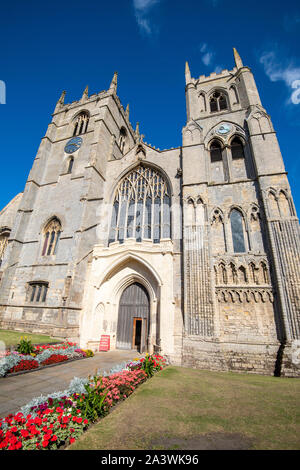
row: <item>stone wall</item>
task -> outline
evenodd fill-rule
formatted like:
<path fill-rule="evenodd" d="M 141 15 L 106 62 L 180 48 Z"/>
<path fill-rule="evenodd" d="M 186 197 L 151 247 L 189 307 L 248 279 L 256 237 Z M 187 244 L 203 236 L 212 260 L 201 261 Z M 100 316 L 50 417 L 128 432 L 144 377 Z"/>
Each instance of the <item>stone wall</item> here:
<path fill-rule="evenodd" d="M 273 344 L 261 343 L 252 343 L 246 342 L 242 343 L 228 342 L 222 342 L 204 339 L 199 340 L 197 337 L 185 337 L 183 340 L 183 345 L 182 366 L 209 370 L 242 372 L 255 373 L 267 375 L 274 375 L 276 364 L 278 351 L 280 344 L 275 342 Z"/>

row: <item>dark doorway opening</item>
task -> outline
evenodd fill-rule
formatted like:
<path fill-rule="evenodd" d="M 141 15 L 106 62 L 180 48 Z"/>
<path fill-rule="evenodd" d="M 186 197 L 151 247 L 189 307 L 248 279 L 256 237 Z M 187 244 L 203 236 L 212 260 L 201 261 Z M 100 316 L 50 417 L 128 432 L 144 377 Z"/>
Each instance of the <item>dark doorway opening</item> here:
<path fill-rule="evenodd" d="M 141 348 L 142 330 L 142 319 L 140 318 L 134 318 L 133 321 L 133 341 L 132 343 L 133 349 L 137 349 L 140 353 Z"/>

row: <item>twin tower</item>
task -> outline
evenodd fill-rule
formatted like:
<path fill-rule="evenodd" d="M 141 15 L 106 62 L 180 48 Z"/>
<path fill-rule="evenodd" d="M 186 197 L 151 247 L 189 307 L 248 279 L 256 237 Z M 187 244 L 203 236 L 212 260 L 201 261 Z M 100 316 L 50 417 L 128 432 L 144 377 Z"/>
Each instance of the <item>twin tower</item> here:
<path fill-rule="evenodd" d="M 270 117 L 262 106 L 252 73 L 234 49 L 234 69 L 192 79 L 187 63 L 185 69 L 187 121 L 182 131 L 182 147 L 160 150 L 144 142 L 138 124 L 134 129 L 129 122 L 129 106 L 124 109 L 117 95 L 117 73 L 113 78 L 109 89 L 89 96 L 87 87 L 80 100 L 66 104 L 64 91 L 58 102 L 45 136 L 42 140 L 24 189 L 0 212 L 0 327 L 48 334 L 77 341 L 82 346 L 97 350 L 102 335 L 109 335 L 111 348 L 156 351 L 166 355 L 175 364 L 215 370 L 228 370 L 291 376 L 299 375 L 300 314 L 299 226 L 287 177 L 275 132 Z"/>

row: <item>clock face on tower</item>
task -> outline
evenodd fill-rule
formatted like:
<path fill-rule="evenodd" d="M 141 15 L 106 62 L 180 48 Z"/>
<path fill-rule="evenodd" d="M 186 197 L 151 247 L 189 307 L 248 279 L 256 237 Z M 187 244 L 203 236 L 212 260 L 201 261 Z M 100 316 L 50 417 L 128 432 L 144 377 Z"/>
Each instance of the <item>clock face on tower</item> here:
<path fill-rule="evenodd" d="M 222 135 L 224 135 L 230 132 L 231 128 L 232 127 L 228 124 L 222 124 L 222 126 L 221 124 L 217 130 L 217 134 L 218 133 Z"/>
<path fill-rule="evenodd" d="M 75 137 L 71 139 L 70 139 L 65 146 L 64 151 L 69 154 L 73 153 L 79 149 L 82 143 L 82 138 L 80 137 Z"/>

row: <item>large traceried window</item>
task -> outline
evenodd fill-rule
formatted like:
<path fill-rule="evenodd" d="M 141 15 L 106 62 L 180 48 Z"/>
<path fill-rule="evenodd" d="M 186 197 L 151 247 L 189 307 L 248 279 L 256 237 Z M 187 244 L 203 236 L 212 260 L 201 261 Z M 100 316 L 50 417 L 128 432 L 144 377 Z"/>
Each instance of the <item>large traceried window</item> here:
<path fill-rule="evenodd" d="M 53 218 L 47 225 L 44 231 L 44 240 L 42 252 L 42 256 L 46 256 L 55 255 L 57 251 L 58 243 L 60 238 L 61 232 L 61 225 L 58 219 L 57 218 Z"/>
<path fill-rule="evenodd" d="M 171 238 L 171 216 L 170 211 L 171 199 L 168 185 L 163 176 L 155 169 L 140 165 L 124 177 L 119 184 L 116 192 L 113 207 L 109 239 L 109 243 L 116 241 L 123 243 L 124 239 L 129 238 L 135 238 L 138 243 L 145 239 L 150 239 L 155 243 L 159 243 L 161 238 Z"/>
<path fill-rule="evenodd" d="M 2 229 L 0 229 L 0 266 L 1 266 L 4 256 L 5 251 L 8 244 L 8 240 L 10 235 L 10 229 L 4 228 Z"/>

